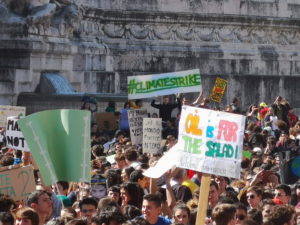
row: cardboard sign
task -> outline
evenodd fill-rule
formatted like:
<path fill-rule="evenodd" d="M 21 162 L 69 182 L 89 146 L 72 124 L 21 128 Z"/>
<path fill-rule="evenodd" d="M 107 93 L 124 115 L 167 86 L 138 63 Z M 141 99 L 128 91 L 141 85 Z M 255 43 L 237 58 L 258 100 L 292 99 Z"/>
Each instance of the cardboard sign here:
<path fill-rule="evenodd" d="M 6 127 L 7 119 L 8 117 L 15 116 L 25 116 L 26 107 L 12 106 L 4 105 L 0 105 L 0 127 Z"/>
<path fill-rule="evenodd" d="M 199 92 L 202 91 L 202 84 L 201 77 L 199 69 L 184 71 L 169 73 L 153 75 L 137 76 L 128 76 L 128 99 L 139 99 L 167 95 L 179 93 Z"/>
<path fill-rule="evenodd" d="M 33 171 L 32 166 L 25 166 L 27 167 L 22 167 L 11 169 L 5 170 L 0 172 L 0 193 L 5 195 L 9 195 L 11 197 L 16 201 L 26 199 L 31 193 L 33 191 L 36 189 Z"/>
<path fill-rule="evenodd" d="M 162 124 L 162 119 L 160 118 L 144 118 L 143 121 L 143 153 L 156 153 L 160 150 L 161 146 Z"/>
<path fill-rule="evenodd" d="M 143 134 L 143 118 L 144 118 L 148 117 L 147 110 L 145 109 L 141 109 L 137 110 L 128 110 L 128 118 L 130 131 L 131 141 L 133 145 L 135 145 L 142 144 Z"/>
<path fill-rule="evenodd" d="M 182 150 L 179 162 L 179 167 L 185 168 L 210 174 L 235 178 L 240 178 L 240 166 L 242 155 L 245 117 L 241 115 L 187 106 L 183 106 L 179 126 L 179 139 L 178 144 Z"/>
<path fill-rule="evenodd" d="M 110 130 L 114 130 L 118 129 L 118 127 L 115 115 L 114 116 L 114 112 L 106 112 L 102 113 L 96 113 L 95 116 L 99 129 L 99 131 Z"/>
<path fill-rule="evenodd" d="M 210 95 L 210 99 L 213 101 L 220 103 L 221 103 L 222 99 L 223 96 L 226 89 L 227 84 L 227 80 L 220 78 L 216 78 L 215 84 L 212 90 L 212 94 Z"/>
<path fill-rule="evenodd" d="M 6 135 L 6 139 L 7 147 L 23 151 L 29 151 L 29 148 L 22 133 L 22 132 L 19 127 L 17 121 L 20 120 L 16 117 L 8 117 L 7 120 Z"/>

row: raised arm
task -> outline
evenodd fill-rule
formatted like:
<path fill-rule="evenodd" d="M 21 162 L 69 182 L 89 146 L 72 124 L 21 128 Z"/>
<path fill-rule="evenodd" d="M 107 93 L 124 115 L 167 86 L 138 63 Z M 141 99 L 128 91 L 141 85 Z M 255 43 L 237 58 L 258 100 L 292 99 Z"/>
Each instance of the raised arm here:
<path fill-rule="evenodd" d="M 202 90 L 199 94 L 199 95 L 195 101 L 190 105 L 194 106 L 197 105 L 201 103 L 203 99 L 203 94 Z"/>

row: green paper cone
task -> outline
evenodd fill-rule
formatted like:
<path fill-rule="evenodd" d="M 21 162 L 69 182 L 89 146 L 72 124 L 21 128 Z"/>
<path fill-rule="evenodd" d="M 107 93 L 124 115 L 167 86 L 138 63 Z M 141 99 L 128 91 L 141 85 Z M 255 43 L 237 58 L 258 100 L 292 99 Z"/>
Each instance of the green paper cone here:
<path fill-rule="evenodd" d="M 90 118 L 91 116 L 89 111 L 83 110 L 51 110 L 36 113 L 19 120 L 18 122 L 32 154 L 40 170 L 45 185 L 50 185 L 60 180 L 63 181 L 72 181 L 76 182 L 85 181 L 90 182 Z"/>

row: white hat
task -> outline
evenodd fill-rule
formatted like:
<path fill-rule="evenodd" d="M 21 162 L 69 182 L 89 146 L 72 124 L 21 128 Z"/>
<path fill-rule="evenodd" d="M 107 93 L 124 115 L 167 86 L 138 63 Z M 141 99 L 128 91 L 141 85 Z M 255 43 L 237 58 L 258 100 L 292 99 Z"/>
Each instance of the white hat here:
<path fill-rule="evenodd" d="M 259 147 L 254 147 L 253 149 L 253 153 L 256 153 L 256 155 L 261 155 L 262 153 L 262 149 Z"/>

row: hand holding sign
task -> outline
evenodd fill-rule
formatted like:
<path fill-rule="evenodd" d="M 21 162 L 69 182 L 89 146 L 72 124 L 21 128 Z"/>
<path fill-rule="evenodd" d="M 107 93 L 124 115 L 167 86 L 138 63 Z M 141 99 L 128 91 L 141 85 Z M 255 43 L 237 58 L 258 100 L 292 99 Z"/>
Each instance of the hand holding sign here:
<path fill-rule="evenodd" d="M 175 147 L 176 151 L 169 151 L 159 160 L 156 166 L 145 171 L 144 175 L 155 178 L 159 177 L 171 168 L 176 166 L 206 173 L 229 177 L 239 178 L 242 154 L 245 117 L 240 115 L 204 109 L 187 106 L 183 106 L 179 127 L 179 140 Z M 197 224 L 203 224 L 205 218 L 210 180 L 210 175 L 203 175 L 201 182 L 201 186 L 199 202 L 199 207 L 197 219 Z"/>

